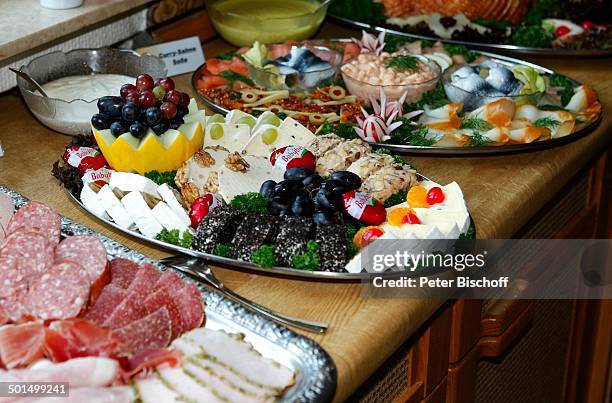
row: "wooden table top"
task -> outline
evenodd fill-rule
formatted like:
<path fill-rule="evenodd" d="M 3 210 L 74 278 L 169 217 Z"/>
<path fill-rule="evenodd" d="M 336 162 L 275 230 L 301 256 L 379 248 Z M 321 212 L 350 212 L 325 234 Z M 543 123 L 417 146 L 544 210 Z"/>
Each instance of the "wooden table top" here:
<path fill-rule="evenodd" d="M 307 335 L 321 344 L 334 360 L 338 370 L 336 401 L 344 400 L 429 318 L 442 302 L 430 300 L 383 300 L 362 298 L 360 284 L 337 283 L 283 279 L 224 269 L 214 269 L 219 278 L 230 287 L 246 297 L 287 314 L 313 320 L 329 322 L 332 326 L 325 335 Z M 609 142 L 612 117 L 608 112 L 598 129 L 591 135 L 565 146 L 545 151 L 496 157 L 409 157 L 409 161 L 421 172 L 442 183 L 457 181 L 463 190 L 480 238 L 509 238 L 528 221 L 571 178 Z M 59 212 L 154 258 L 168 256 L 163 250 L 146 245 L 102 225 L 79 209 L 68 197 L 50 174 L 52 163 L 59 158 L 70 138 L 52 131 L 41 125 L 29 112 L 18 93 L 14 91 L 0 96 L 0 139 L 5 149 L 5 156 L 0 159 L 0 184 L 14 189 L 29 198 L 42 201 L 56 208 Z M 598 91 L 606 112 L 612 107 L 612 59 L 573 60 L 553 59 L 534 59 L 540 63 L 589 84 Z M 360 33 L 326 23 L 319 36 L 326 37 L 356 36 Z M 216 39 L 204 45 L 205 51 L 211 56 L 230 47 L 222 40 Z M 191 91 L 189 76 L 178 77 L 178 88 Z"/>

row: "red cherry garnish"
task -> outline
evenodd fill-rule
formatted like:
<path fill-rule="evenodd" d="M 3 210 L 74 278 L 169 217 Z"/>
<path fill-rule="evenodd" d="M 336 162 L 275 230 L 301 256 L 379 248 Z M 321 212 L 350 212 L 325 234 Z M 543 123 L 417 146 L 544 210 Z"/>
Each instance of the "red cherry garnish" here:
<path fill-rule="evenodd" d="M 169 78 L 165 77 L 167 78 L 163 78 L 159 79 L 159 85 L 161 85 L 166 91 L 170 91 L 175 89 L 175 84 L 173 80 L 174 79 Z"/>
<path fill-rule="evenodd" d="M 142 92 L 141 93 L 139 97 L 138 102 L 138 103 L 141 108 L 146 108 L 150 107 L 155 106 L 156 102 L 156 98 L 151 90 L 146 90 Z"/>
<path fill-rule="evenodd" d="M 563 36 L 571 32 L 570 28 L 569 28 L 566 26 L 559 26 L 557 29 L 556 27 L 555 34 L 558 38 L 559 37 Z"/>
<path fill-rule="evenodd" d="M 154 81 L 152 77 L 150 75 L 146 74 L 142 74 L 137 77 L 135 85 L 137 89 L 141 92 L 145 91 L 146 90 L 152 90 L 154 86 Z"/>
<path fill-rule="evenodd" d="M 439 187 L 433 187 L 427 192 L 426 199 L 427 203 L 430 205 L 441 203 L 445 200 L 445 197 L 443 192 L 441 188 Z"/>
<path fill-rule="evenodd" d="M 417 224 L 421 224 L 421 222 L 419 218 L 415 214 L 411 212 L 412 213 L 409 213 L 405 216 L 404 217 L 402 221 L 405 224 L 413 224 L 411 225 Z"/>
<path fill-rule="evenodd" d="M 177 106 L 174 104 L 170 102 L 163 102 L 160 107 L 160 109 L 162 116 L 166 119 L 170 120 L 174 118 L 176 116 L 177 112 Z"/>
<path fill-rule="evenodd" d="M 362 240 L 362 247 L 364 247 L 368 245 L 375 240 L 381 237 L 384 233 L 380 228 L 375 227 L 367 230 L 363 233 Z"/>
<path fill-rule="evenodd" d="M 135 85 L 127 83 L 129 84 L 123 84 L 120 90 L 120 93 L 121 97 L 125 99 L 128 93 L 130 93 L 134 92 L 138 93 L 138 91 Z"/>

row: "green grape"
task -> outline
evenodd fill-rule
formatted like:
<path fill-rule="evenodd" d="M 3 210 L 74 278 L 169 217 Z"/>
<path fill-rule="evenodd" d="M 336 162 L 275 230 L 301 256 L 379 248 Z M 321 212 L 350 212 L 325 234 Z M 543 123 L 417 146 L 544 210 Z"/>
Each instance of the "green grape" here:
<path fill-rule="evenodd" d="M 209 127 L 209 129 L 210 137 L 215 140 L 217 140 L 223 137 L 224 132 L 223 127 L 219 124 L 214 124 Z"/>
<path fill-rule="evenodd" d="M 269 145 L 275 142 L 278 136 L 278 130 L 275 128 L 270 128 L 265 130 L 262 134 L 262 140 L 265 144 Z"/>
<path fill-rule="evenodd" d="M 156 99 L 162 101 L 166 94 L 166 90 L 160 85 L 159 85 L 153 88 L 153 94 Z"/>
<path fill-rule="evenodd" d="M 224 117 L 222 115 L 218 114 L 215 114 L 208 118 L 207 123 L 224 123 L 225 121 Z"/>
<path fill-rule="evenodd" d="M 245 116 L 239 119 L 238 119 L 236 123 L 239 124 L 246 124 L 250 126 L 250 128 L 253 128 L 255 126 L 256 122 L 255 118 L 254 118 L 250 116 Z"/>
<path fill-rule="evenodd" d="M 268 115 L 262 119 L 261 124 L 268 124 L 276 126 L 280 126 L 281 122 L 280 118 L 278 116 L 274 115 Z"/>

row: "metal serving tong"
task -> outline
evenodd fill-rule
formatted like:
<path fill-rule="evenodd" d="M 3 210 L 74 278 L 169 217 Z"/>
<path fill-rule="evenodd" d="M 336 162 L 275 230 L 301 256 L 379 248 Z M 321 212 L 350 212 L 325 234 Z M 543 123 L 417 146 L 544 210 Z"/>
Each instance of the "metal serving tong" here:
<path fill-rule="evenodd" d="M 328 329 L 328 324 L 306 320 L 285 315 L 272 310 L 247 299 L 227 288 L 216 277 L 208 265 L 203 261 L 194 257 L 178 256 L 173 256 L 160 260 L 163 264 L 174 268 L 198 279 L 216 290 L 226 297 L 240 304 L 245 308 L 260 314 L 276 322 L 296 327 L 310 332 L 323 333 Z"/>

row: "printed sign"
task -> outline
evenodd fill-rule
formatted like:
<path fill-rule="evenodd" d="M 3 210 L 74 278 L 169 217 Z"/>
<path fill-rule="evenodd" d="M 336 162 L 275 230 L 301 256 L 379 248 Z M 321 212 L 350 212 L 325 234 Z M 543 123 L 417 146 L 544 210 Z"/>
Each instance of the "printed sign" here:
<path fill-rule="evenodd" d="M 149 53 L 159 57 L 165 62 L 168 72 L 168 76 L 173 76 L 195 71 L 199 66 L 203 64 L 205 60 L 203 51 L 198 37 L 194 36 L 174 41 L 161 43 L 148 47 L 138 49 L 138 53 Z"/>

